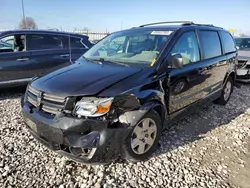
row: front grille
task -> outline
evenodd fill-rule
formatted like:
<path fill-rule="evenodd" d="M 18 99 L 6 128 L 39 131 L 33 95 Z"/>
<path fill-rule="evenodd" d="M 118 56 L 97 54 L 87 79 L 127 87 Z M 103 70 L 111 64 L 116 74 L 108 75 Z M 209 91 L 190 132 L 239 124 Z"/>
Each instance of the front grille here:
<path fill-rule="evenodd" d="M 238 63 L 237 68 L 241 68 L 244 67 L 247 62 L 247 60 L 238 60 Z"/>
<path fill-rule="evenodd" d="M 30 86 L 28 86 L 27 92 L 27 96 L 26 98 L 29 103 L 35 107 L 40 109 L 45 112 L 52 114 L 56 114 L 61 111 L 62 111 L 65 105 L 65 102 L 66 98 L 64 97 L 59 96 L 46 93 L 44 93 Z"/>

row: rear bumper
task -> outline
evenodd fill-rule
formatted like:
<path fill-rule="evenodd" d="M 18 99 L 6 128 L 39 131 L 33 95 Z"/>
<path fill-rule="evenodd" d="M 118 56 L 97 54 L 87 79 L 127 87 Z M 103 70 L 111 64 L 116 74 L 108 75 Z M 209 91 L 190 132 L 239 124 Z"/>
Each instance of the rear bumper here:
<path fill-rule="evenodd" d="M 48 148 L 58 153 L 74 160 L 78 162 L 87 163 L 106 163 L 111 162 L 119 158 L 122 154 L 122 146 L 125 141 L 130 130 L 130 128 L 128 127 L 110 125 L 109 121 L 100 120 L 82 119 L 70 117 L 67 117 L 63 114 L 53 117 L 50 115 L 35 109 L 30 109 L 29 103 L 23 102 L 22 107 L 24 121 L 31 134 L 40 142 Z"/>

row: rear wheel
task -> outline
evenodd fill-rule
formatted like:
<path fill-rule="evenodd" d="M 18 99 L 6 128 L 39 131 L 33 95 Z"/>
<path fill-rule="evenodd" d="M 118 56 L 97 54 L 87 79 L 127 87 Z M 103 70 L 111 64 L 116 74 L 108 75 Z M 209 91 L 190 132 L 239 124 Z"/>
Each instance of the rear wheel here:
<path fill-rule="evenodd" d="M 157 148 L 161 133 L 161 119 L 157 112 L 155 110 L 151 110 L 136 124 L 130 133 L 126 141 L 125 146 L 125 154 L 124 158 L 127 160 L 134 161 L 140 161 L 148 159 Z"/>
<path fill-rule="evenodd" d="M 221 93 L 221 95 L 216 101 L 215 99 L 215 103 L 222 105 L 226 105 L 230 98 L 231 94 L 233 90 L 233 82 L 232 77 L 229 77 L 226 82 Z"/>

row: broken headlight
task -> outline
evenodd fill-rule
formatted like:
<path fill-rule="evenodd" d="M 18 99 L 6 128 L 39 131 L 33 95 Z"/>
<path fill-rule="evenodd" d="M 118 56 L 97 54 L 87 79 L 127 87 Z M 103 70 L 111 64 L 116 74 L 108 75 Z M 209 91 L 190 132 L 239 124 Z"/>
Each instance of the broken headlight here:
<path fill-rule="evenodd" d="M 78 116 L 95 117 L 101 116 L 109 112 L 111 105 L 113 101 L 113 98 L 100 98 L 91 97 L 87 98 L 83 98 L 79 101 L 77 102 L 75 106 L 74 113 Z"/>

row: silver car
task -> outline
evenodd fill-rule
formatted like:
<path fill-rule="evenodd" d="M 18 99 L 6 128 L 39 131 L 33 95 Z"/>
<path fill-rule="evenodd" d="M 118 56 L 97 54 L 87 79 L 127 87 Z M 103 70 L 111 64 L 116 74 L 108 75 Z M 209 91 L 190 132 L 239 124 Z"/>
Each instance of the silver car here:
<path fill-rule="evenodd" d="M 250 37 L 237 37 L 236 39 L 235 37 L 235 42 L 238 49 L 238 58 L 237 81 L 248 83 L 250 83 Z"/>

